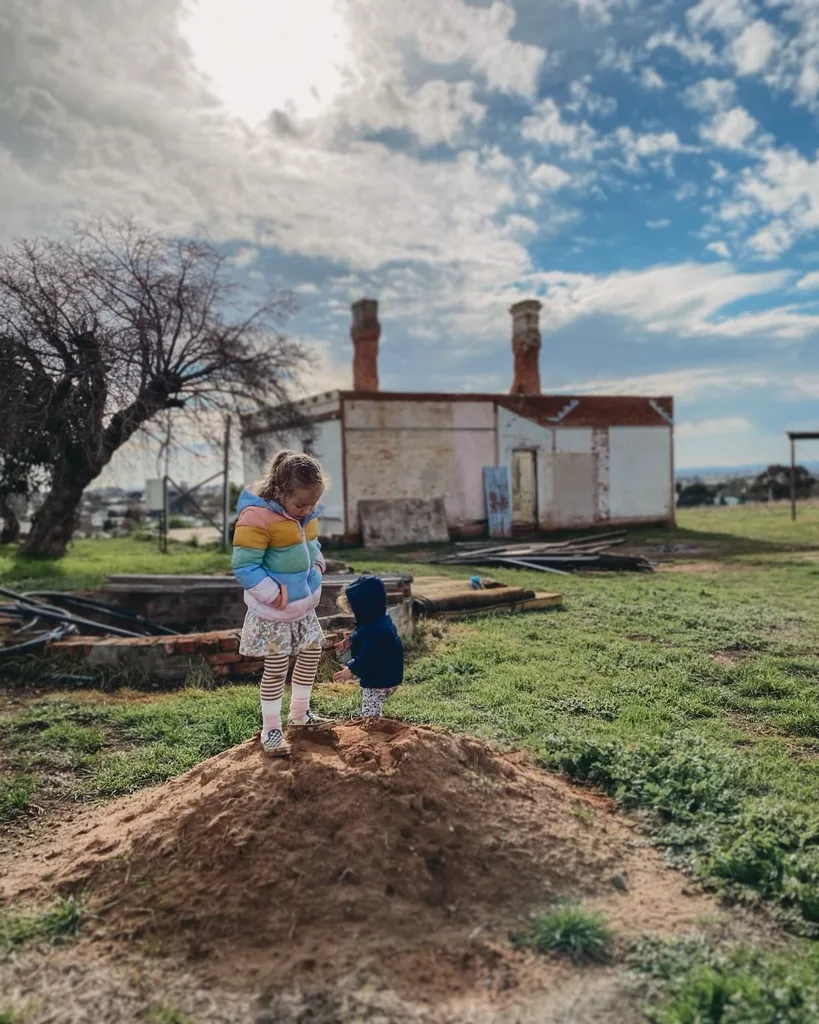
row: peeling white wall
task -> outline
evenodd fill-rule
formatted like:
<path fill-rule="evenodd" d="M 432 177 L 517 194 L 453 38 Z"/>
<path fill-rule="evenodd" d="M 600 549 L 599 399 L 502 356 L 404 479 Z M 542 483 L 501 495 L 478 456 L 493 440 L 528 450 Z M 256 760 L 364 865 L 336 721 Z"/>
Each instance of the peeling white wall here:
<path fill-rule="evenodd" d="M 350 532 L 358 529 L 358 502 L 362 500 L 419 497 L 443 497 L 450 526 L 465 528 L 485 518 L 482 473 L 483 467 L 495 463 L 495 436 L 493 403 L 445 400 L 411 401 L 356 398 L 347 400 L 344 411 L 349 523 Z"/>
<path fill-rule="evenodd" d="M 320 520 L 320 530 L 323 537 L 338 536 L 344 534 L 344 494 L 341 437 L 341 424 L 337 418 L 313 423 L 313 440 L 309 450 L 321 464 L 329 479 L 329 486 L 321 499 L 325 510 Z M 292 431 L 279 438 L 265 433 L 243 439 L 242 447 L 243 453 L 244 485 L 248 486 L 261 476 L 276 450 L 285 447 L 298 451 L 305 451 L 305 438 L 300 431 Z M 320 402 L 314 401 L 309 409 L 300 410 L 307 415 L 312 411 L 317 415 L 331 414 L 339 408 L 338 396 Z"/>
<path fill-rule="evenodd" d="M 513 412 L 499 407 L 497 413 L 498 437 L 498 465 L 506 466 L 509 472 L 510 488 L 512 484 L 512 452 L 516 449 L 531 449 L 536 451 L 538 506 L 538 515 L 541 525 L 550 518 L 553 507 L 553 478 L 554 430 L 519 416 Z"/>
<path fill-rule="evenodd" d="M 655 427 L 609 427 L 609 497 L 610 515 L 612 519 L 644 518 L 663 518 L 673 516 L 674 492 L 672 473 L 671 428 Z"/>

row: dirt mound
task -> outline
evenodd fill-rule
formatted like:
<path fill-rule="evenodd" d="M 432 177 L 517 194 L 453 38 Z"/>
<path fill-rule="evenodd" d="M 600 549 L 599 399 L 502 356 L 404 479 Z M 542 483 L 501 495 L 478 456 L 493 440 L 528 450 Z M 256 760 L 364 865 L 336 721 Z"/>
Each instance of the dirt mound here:
<path fill-rule="evenodd" d="M 296 739 L 291 760 L 270 761 L 253 740 L 216 757 L 172 782 L 110 805 L 67 827 L 31 856 L 9 865 L 0 887 L 3 898 L 49 889 L 88 893 L 98 911 L 94 937 L 120 949 L 122 940 L 144 938 L 154 948 L 206 966 L 209 977 L 221 984 L 255 989 L 295 982 L 330 983 L 356 970 L 372 970 L 396 993 L 433 999 L 480 985 L 483 991 L 510 989 L 519 983 L 531 959 L 510 949 L 507 934 L 533 911 L 561 897 L 585 897 L 632 932 L 662 931 L 692 922 L 708 905 L 680 895 L 683 879 L 666 869 L 617 821 L 604 801 L 575 794 L 568 786 L 468 738 L 383 720 L 308 731 Z M 614 872 L 629 878 L 628 892 L 611 884 Z"/>

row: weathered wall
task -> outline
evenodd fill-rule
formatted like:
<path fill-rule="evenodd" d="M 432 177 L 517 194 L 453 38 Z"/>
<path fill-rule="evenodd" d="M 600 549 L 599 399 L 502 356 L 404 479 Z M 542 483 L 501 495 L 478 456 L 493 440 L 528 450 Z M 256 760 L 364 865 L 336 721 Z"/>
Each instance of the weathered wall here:
<path fill-rule="evenodd" d="M 554 443 L 552 430 L 503 408 L 498 408 L 497 413 L 498 447 L 498 464 L 508 468 L 511 487 L 512 475 L 512 452 L 516 449 L 531 449 L 536 451 L 538 512 L 541 524 L 553 505 L 553 469 Z"/>
<path fill-rule="evenodd" d="M 612 519 L 638 518 L 671 518 L 674 510 L 674 493 L 672 467 L 672 439 L 670 427 L 610 427 L 609 432 L 609 492 L 610 514 Z"/>
<path fill-rule="evenodd" d="M 544 529 L 584 526 L 615 520 L 672 518 L 673 513 L 673 488 L 671 456 L 671 428 L 658 426 L 598 427 L 544 426 L 499 406 L 498 412 L 499 462 L 512 472 L 512 452 L 516 449 L 534 449 L 537 454 L 539 524 Z"/>
<path fill-rule="evenodd" d="M 313 423 L 313 443 L 308 447 L 301 431 L 289 431 L 279 440 L 269 433 L 261 432 L 243 437 L 243 465 L 245 486 L 249 485 L 259 477 L 277 448 L 288 447 L 300 452 L 308 449 L 318 459 L 328 476 L 331 483 L 321 500 L 325 510 L 320 521 L 321 537 L 341 536 L 344 532 L 344 483 L 340 418 L 325 418 L 339 415 L 339 396 L 335 394 L 314 402 L 302 410 L 321 418 Z"/>
<path fill-rule="evenodd" d="M 359 531 L 358 501 L 372 499 L 443 497 L 451 529 L 466 529 L 486 518 L 482 479 L 482 467 L 495 464 L 494 409 L 490 402 L 462 402 L 449 399 L 424 401 L 374 400 L 358 397 L 345 400 L 344 413 L 346 454 L 348 531 Z"/>

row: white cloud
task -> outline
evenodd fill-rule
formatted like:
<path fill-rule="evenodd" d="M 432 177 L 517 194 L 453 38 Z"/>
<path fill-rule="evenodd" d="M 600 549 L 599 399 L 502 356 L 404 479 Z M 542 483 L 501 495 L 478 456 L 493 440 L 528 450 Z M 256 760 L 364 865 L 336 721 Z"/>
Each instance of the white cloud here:
<path fill-rule="evenodd" d="M 493 154 L 464 150 L 451 158 L 428 161 L 358 138 L 358 124 L 345 111 L 345 97 L 355 94 L 360 68 L 356 64 L 346 85 L 311 121 L 282 116 L 253 130 L 226 110 L 195 69 L 176 27 L 174 8 L 163 0 L 145 0 L 131 18 L 123 7 L 82 5 L 52 4 L 36 10 L 24 0 L 8 0 L 3 15 L 12 14 L 15 87 L 3 114 L 17 126 L 0 137 L 0 233 L 4 240 L 15 234 L 51 233 L 72 216 L 126 213 L 170 233 L 207 235 L 216 242 L 243 240 L 249 247 L 276 246 L 283 252 L 340 261 L 354 268 L 372 269 L 390 260 L 423 260 L 434 266 L 462 264 L 468 277 L 481 283 L 488 268 L 513 278 L 529 266 L 525 248 L 507 233 L 502 221 L 529 189 L 511 160 L 503 167 Z M 498 51 L 514 66 L 531 59 L 535 47 L 504 49 L 514 15 L 501 6 L 478 8 L 453 0 L 432 5 L 434 31 L 416 18 L 417 42 L 427 61 L 469 61 L 497 87 L 505 87 Z M 478 120 L 483 110 L 473 102 L 472 84 L 433 81 L 418 89 L 380 93 L 384 106 L 370 110 L 370 125 L 403 124 L 427 141 L 452 134 L 463 115 Z M 372 35 L 364 39 L 351 23 L 351 61 L 361 46 L 373 66 L 402 69 L 400 55 L 389 47 L 410 34 L 411 22 L 402 3 L 349 0 L 352 19 L 372 19 Z"/>
<path fill-rule="evenodd" d="M 793 238 L 793 233 L 785 222 L 780 220 L 774 220 L 756 232 L 749 240 L 749 244 L 762 258 L 773 259 L 781 255 L 790 248 Z"/>
<path fill-rule="evenodd" d="M 524 118 L 521 124 L 521 133 L 524 138 L 545 146 L 565 149 L 571 158 L 581 160 L 590 160 L 601 144 L 597 133 L 587 122 L 573 123 L 564 121 L 559 107 L 551 97 L 547 97 L 536 106 L 533 114 Z"/>
<path fill-rule="evenodd" d="M 680 439 L 710 437 L 717 434 L 741 434 L 755 431 L 753 425 L 746 417 L 722 417 L 697 421 L 686 421 L 678 424 L 675 428 L 675 438 Z"/>
<path fill-rule="evenodd" d="M 742 363 L 730 365 L 694 366 L 648 374 L 588 379 L 570 382 L 558 389 L 561 393 L 647 395 L 672 395 L 681 402 L 688 403 L 739 395 L 746 392 L 761 391 L 790 400 L 811 400 L 819 398 L 819 373 L 789 372 L 778 364 Z"/>
<path fill-rule="evenodd" d="M 258 258 L 260 254 L 259 250 L 255 247 L 249 246 L 244 246 L 239 249 L 232 258 L 232 263 L 239 268 L 246 268 L 252 265 Z"/>
<path fill-rule="evenodd" d="M 753 8 L 749 0 L 701 0 L 686 11 L 686 21 L 691 29 L 702 32 L 717 31 L 724 33 L 729 33 L 742 30 L 746 25 L 752 16 Z"/>
<path fill-rule="evenodd" d="M 728 50 L 728 54 L 740 75 L 751 75 L 763 71 L 769 63 L 778 45 L 776 32 L 766 20 L 758 19 L 747 26 L 731 44 Z"/>
<path fill-rule="evenodd" d="M 691 148 L 683 145 L 676 133 L 672 131 L 659 132 L 635 133 L 629 126 L 620 126 L 613 134 L 613 138 L 620 149 L 625 166 L 631 170 L 639 169 L 643 160 L 654 166 L 659 164 L 669 169 L 672 155 L 687 151 Z"/>
<path fill-rule="evenodd" d="M 536 186 L 550 190 L 556 190 L 568 184 L 571 180 L 571 176 L 559 167 L 549 164 L 541 163 L 531 172 L 530 179 Z"/>
<path fill-rule="evenodd" d="M 653 52 L 658 49 L 669 48 L 677 51 L 692 64 L 714 64 L 719 62 L 713 47 L 707 40 L 683 36 L 675 29 L 653 34 L 647 41 L 646 46 L 648 52 Z"/>
<path fill-rule="evenodd" d="M 722 310 L 741 299 L 772 293 L 786 286 L 791 276 L 787 271 L 760 273 L 739 273 L 728 263 L 684 263 L 657 266 L 638 271 L 620 271 L 607 276 L 552 271 L 528 275 L 524 280 L 545 287 L 542 318 L 545 326 L 557 328 L 587 315 L 602 314 L 625 318 L 651 333 L 671 333 L 677 336 L 741 337 L 767 333 L 769 337 L 787 341 L 801 340 L 819 331 L 819 317 L 790 308 L 776 308 L 752 314 L 726 316 Z"/>
<path fill-rule="evenodd" d="M 642 70 L 640 76 L 640 81 L 643 87 L 651 91 L 659 91 L 666 88 L 666 82 L 662 77 L 654 68 L 646 66 Z"/>
<path fill-rule="evenodd" d="M 735 106 L 728 110 L 717 113 L 710 122 L 703 124 L 700 129 L 702 139 L 722 148 L 740 150 L 744 149 L 758 126 L 756 121 L 743 107 Z"/>
<path fill-rule="evenodd" d="M 516 23 L 516 13 L 511 4 L 495 1 L 488 7 L 477 7 L 460 0 L 416 0 L 408 5 L 401 0 L 358 0 L 366 11 L 368 27 L 377 22 L 381 26 L 389 25 L 394 38 L 413 40 L 422 58 L 436 64 L 449 65 L 466 60 L 472 62 L 476 70 L 484 74 L 489 88 L 532 97 L 536 88 L 538 75 L 547 52 L 538 46 L 510 40 L 509 36 Z"/>
<path fill-rule="evenodd" d="M 625 0 L 573 0 L 582 17 L 588 20 L 599 24 L 606 25 L 610 24 L 613 19 L 612 13 L 618 6 L 622 6 Z"/>
<path fill-rule="evenodd" d="M 657 230 L 669 227 L 671 223 L 669 219 L 660 219 L 658 220 L 651 220 L 646 222 L 647 227 L 652 230 Z"/>
<path fill-rule="evenodd" d="M 591 90 L 590 86 L 592 79 L 592 75 L 587 75 L 579 79 L 574 80 L 569 86 L 570 100 L 566 104 L 566 108 L 569 112 L 577 114 L 585 112 L 592 116 L 610 116 L 616 110 L 617 104 L 613 97 L 604 97 Z"/>
<path fill-rule="evenodd" d="M 785 252 L 798 236 L 816 231 L 819 227 L 819 153 L 812 162 L 792 148 L 774 149 L 764 150 L 759 164 L 746 170 L 736 186 L 734 200 L 721 210 L 721 217 L 726 220 L 735 208 L 745 217 L 757 214 L 771 219 L 751 238 L 751 245 L 759 253 L 770 258 Z"/>
<path fill-rule="evenodd" d="M 710 161 L 713 174 L 713 180 L 716 182 L 721 182 L 727 180 L 730 176 L 728 170 L 721 164 L 717 161 Z"/>
<path fill-rule="evenodd" d="M 613 39 L 609 39 L 599 54 L 598 66 L 602 69 L 618 71 L 625 74 L 629 74 L 633 71 L 635 61 L 634 54 L 627 50 L 618 48 Z"/>
<path fill-rule="evenodd" d="M 804 290 L 819 291 L 819 271 L 813 271 L 803 276 L 797 284 L 797 288 Z"/>
<path fill-rule="evenodd" d="M 466 81 L 455 83 L 433 80 L 427 82 L 413 93 L 407 92 L 403 84 L 391 83 L 386 92 L 371 91 L 357 97 L 355 102 L 345 102 L 344 111 L 339 117 L 346 128 L 359 127 L 375 131 L 387 129 L 405 129 L 415 136 L 422 146 L 433 146 L 439 143 L 455 144 L 468 126 L 482 123 L 487 108 L 474 99 L 475 83 Z"/>
<path fill-rule="evenodd" d="M 702 112 L 720 111 L 728 108 L 733 101 L 736 90 L 735 82 L 728 80 L 719 80 L 710 76 L 690 86 L 683 92 L 683 100 L 689 107 Z"/>
<path fill-rule="evenodd" d="M 708 244 L 706 247 L 707 250 L 724 259 L 729 259 L 731 254 L 727 244 L 723 241 L 716 241 Z"/>
<path fill-rule="evenodd" d="M 781 461 L 786 451 L 786 442 L 783 435 L 763 433 L 745 416 L 728 416 L 681 422 L 675 429 L 675 465 L 680 469 L 714 465 L 727 467 Z"/>
<path fill-rule="evenodd" d="M 788 39 L 779 39 L 772 68 L 765 80 L 778 89 L 792 91 L 795 102 L 815 111 L 819 103 L 819 20 L 815 0 L 776 0 L 768 6 L 777 7 L 781 20 L 781 27 L 793 29 Z"/>

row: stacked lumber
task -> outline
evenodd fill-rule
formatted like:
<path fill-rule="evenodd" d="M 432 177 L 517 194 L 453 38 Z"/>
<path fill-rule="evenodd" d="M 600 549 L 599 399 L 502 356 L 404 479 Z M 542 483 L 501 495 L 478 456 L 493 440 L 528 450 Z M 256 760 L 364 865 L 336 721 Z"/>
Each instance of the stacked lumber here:
<path fill-rule="evenodd" d="M 429 616 L 458 618 L 468 614 L 499 611 L 514 612 L 542 610 L 562 605 L 563 599 L 561 594 L 539 592 L 499 584 L 494 581 L 482 581 L 477 588 L 468 580 L 454 580 L 444 577 L 421 577 L 415 579 L 412 584 L 413 614 L 417 617 Z"/>
<path fill-rule="evenodd" d="M 467 543 L 456 545 L 456 552 L 431 559 L 439 564 L 479 566 L 479 565 L 521 568 L 565 575 L 576 571 L 626 571 L 649 572 L 653 571 L 650 563 L 644 557 L 611 553 L 610 548 L 626 542 L 627 536 L 625 529 L 563 541 L 508 544 Z"/>

